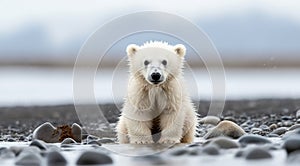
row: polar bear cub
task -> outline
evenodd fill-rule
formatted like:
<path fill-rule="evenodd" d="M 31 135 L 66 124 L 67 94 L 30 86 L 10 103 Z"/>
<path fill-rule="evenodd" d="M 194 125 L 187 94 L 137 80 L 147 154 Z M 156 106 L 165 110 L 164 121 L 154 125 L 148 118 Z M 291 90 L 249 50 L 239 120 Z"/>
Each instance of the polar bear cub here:
<path fill-rule="evenodd" d="M 183 75 L 184 57 L 186 53 L 186 49 L 184 45 L 180 44 L 174 46 L 164 42 L 153 41 L 155 42 L 148 42 L 140 46 L 133 44 L 127 45 L 127 52 L 129 63 L 129 79 L 127 93 L 120 118 L 117 124 L 117 138 L 120 143 L 143 144 L 148 144 L 156 142 L 161 144 L 190 143 L 193 141 L 195 133 L 197 121 L 196 111 L 187 92 L 184 87 Z M 154 141 L 156 137 L 158 141 Z"/>

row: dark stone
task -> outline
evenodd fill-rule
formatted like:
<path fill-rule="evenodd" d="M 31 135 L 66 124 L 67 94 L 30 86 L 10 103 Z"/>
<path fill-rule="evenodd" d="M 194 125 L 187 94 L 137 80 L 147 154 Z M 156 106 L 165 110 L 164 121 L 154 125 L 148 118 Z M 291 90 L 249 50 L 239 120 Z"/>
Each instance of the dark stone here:
<path fill-rule="evenodd" d="M 242 136 L 239 140 L 238 142 L 243 145 L 254 144 L 264 144 L 271 143 L 271 141 L 266 138 L 262 136 L 256 135 L 244 135 L 246 136 Z"/>
<path fill-rule="evenodd" d="M 288 153 L 294 152 L 295 151 L 300 150 L 300 138 L 299 134 L 298 136 L 293 135 L 295 136 L 292 136 L 286 139 L 283 146 L 287 152 Z"/>
<path fill-rule="evenodd" d="M 87 151 L 82 154 L 81 155 L 78 159 L 76 163 L 78 165 L 88 165 L 105 164 L 112 164 L 113 162 L 112 158 L 106 154 L 100 152 L 94 151 Z"/>
<path fill-rule="evenodd" d="M 51 166 L 65 166 L 67 163 L 66 159 L 64 158 L 62 154 L 56 151 L 52 151 L 47 154 L 47 158 L 46 160 L 48 165 Z"/>
<path fill-rule="evenodd" d="M 42 160 L 40 156 L 35 153 L 30 152 L 26 151 L 28 152 L 22 152 L 18 157 L 15 163 L 16 165 L 31 166 L 38 166 L 42 165 Z"/>
<path fill-rule="evenodd" d="M 289 154 L 287 160 L 288 163 L 299 164 L 300 162 L 300 150 L 296 150 L 298 151 L 294 151 Z"/>
<path fill-rule="evenodd" d="M 187 154 L 188 154 L 189 151 L 185 148 L 179 147 L 181 148 L 176 148 L 171 150 L 169 154 L 175 156 L 181 156 Z"/>
<path fill-rule="evenodd" d="M 47 146 L 46 145 L 43 141 L 39 140 L 35 140 L 31 142 L 29 146 L 33 146 L 37 147 L 41 150 L 47 150 Z"/>
<path fill-rule="evenodd" d="M 275 134 L 280 135 L 284 134 L 287 130 L 287 128 L 285 127 L 282 127 L 278 128 L 271 132 L 270 134 Z"/>
<path fill-rule="evenodd" d="M 204 153 L 210 155 L 219 155 L 220 154 L 218 146 L 213 144 L 210 144 L 206 146 L 202 149 L 203 154 Z"/>
<path fill-rule="evenodd" d="M 221 148 L 221 149 L 225 149 L 238 148 L 240 146 L 238 142 L 236 142 L 233 140 L 229 138 L 225 137 L 219 137 L 214 139 L 208 144 L 214 144 Z"/>
<path fill-rule="evenodd" d="M 266 159 L 268 159 L 272 158 L 272 155 L 267 150 L 257 147 L 249 149 L 245 152 L 245 158 L 248 160 Z"/>

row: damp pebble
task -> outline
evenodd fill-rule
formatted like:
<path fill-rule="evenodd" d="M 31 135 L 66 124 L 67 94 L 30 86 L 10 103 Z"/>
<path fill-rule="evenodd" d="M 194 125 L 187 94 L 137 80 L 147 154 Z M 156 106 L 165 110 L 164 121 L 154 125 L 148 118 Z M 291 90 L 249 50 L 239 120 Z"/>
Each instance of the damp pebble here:
<path fill-rule="evenodd" d="M 242 136 L 241 139 L 240 137 L 238 142 L 243 145 L 252 144 L 264 144 L 271 143 L 271 141 L 264 137 L 259 135 L 244 135 L 246 136 Z"/>
<path fill-rule="evenodd" d="M 56 129 L 51 123 L 47 122 L 45 122 L 45 123 L 36 128 L 33 133 L 33 138 L 35 139 L 42 140 L 48 143 L 55 143 L 59 142 L 59 138 L 60 134 L 59 132 L 55 132 L 56 130 Z"/>
<path fill-rule="evenodd" d="M 214 139 L 208 144 L 214 144 L 216 145 L 222 149 L 226 149 L 237 148 L 240 146 L 238 142 L 237 142 L 232 139 L 225 137 L 219 137 Z"/>
<path fill-rule="evenodd" d="M 61 153 L 56 151 L 52 151 L 47 154 L 47 158 L 46 160 L 48 165 L 51 166 L 63 166 L 67 164 L 67 161 Z"/>
<path fill-rule="evenodd" d="M 47 146 L 46 146 L 45 142 L 44 142 L 40 140 L 35 140 L 31 142 L 29 146 L 33 146 L 37 147 L 41 150 L 47 150 Z"/>
<path fill-rule="evenodd" d="M 95 151 L 86 151 L 85 153 L 84 151 L 78 159 L 76 163 L 78 165 L 89 165 L 106 164 L 112 164 L 113 162 L 112 158 L 106 154 L 105 154 L 101 152 Z"/>
<path fill-rule="evenodd" d="M 287 127 L 281 127 L 279 128 L 278 128 L 271 132 L 270 134 L 275 134 L 280 135 L 284 134 L 287 130 Z"/>
<path fill-rule="evenodd" d="M 268 159 L 272 158 L 272 155 L 266 150 L 262 148 L 258 147 L 253 147 L 255 148 L 250 148 L 246 151 L 245 152 L 245 158 L 248 160 L 266 159 Z"/>

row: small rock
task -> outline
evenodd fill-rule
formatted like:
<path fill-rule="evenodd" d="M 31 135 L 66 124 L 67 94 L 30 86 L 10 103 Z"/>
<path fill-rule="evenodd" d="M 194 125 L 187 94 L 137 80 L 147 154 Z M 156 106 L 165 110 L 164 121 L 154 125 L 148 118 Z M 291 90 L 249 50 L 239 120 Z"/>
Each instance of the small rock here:
<path fill-rule="evenodd" d="M 210 124 L 215 126 L 220 122 L 220 118 L 216 116 L 207 116 L 205 117 L 200 120 L 199 121 L 200 124 Z"/>
<path fill-rule="evenodd" d="M 204 137 L 206 139 L 214 138 L 220 136 L 225 136 L 233 138 L 238 138 L 245 134 L 245 131 L 240 127 L 236 124 L 230 121 L 221 121 L 217 126 L 207 133 Z"/>
<path fill-rule="evenodd" d="M 189 151 L 185 148 L 180 147 L 178 148 L 172 149 L 169 153 L 170 155 L 175 156 L 181 156 L 185 154 L 188 154 Z"/>
<path fill-rule="evenodd" d="M 292 131 L 296 129 L 299 129 L 300 128 L 300 124 L 296 124 L 292 126 L 287 130 Z"/>
<path fill-rule="evenodd" d="M 292 136 L 288 138 L 287 138 L 284 143 L 283 147 L 286 149 L 287 153 L 290 153 L 295 151 L 300 150 L 300 136 Z"/>
<path fill-rule="evenodd" d="M 271 132 L 270 134 L 275 134 L 280 135 L 284 134 L 287 130 L 287 128 L 285 127 L 282 127 L 278 128 Z"/>
<path fill-rule="evenodd" d="M 252 134 L 256 134 L 262 132 L 262 129 L 261 128 L 257 128 L 255 127 L 250 130 L 250 131 Z"/>
<path fill-rule="evenodd" d="M 284 121 L 292 120 L 292 117 L 290 116 L 283 116 L 280 118 Z"/>
<path fill-rule="evenodd" d="M 87 151 L 82 154 L 81 155 L 77 161 L 76 164 L 79 165 L 88 165 L 105 164 L 112 164 L 113 162 L 113 161 L 110 156 L 109 156 L 106 154 L 100 152 L 94 151 Z"/>
<path fill-rule="evenodd" d="M 35 153 L 29 152 L 22 152 L 18 157 L 16 160 L 15 164 L 17 165 L 30 166 L 38 166 L 42 165 L 42 160 L 40 156 Z"/>
<path fill-rule="evenodd" d="M 74 139 L 70 138 L 65 138 L 61 143 L 61 145 L 70 144 L 77 144 L 77 143 Z"/>
<path fill-rule="evenodd" d="M 34 139 L 43 140 L 44 142 L 51 143 L 55 143 L 59 142 L 59 138 L 60 134 L 59 132 L 56 132 L 56 128 L 51 124 L 52 123 L 46 122 L 35 129 L 33 133 L 33 137 Z"/>
<path fill-rule="evenodd" d="M 258 128 L 260 128 L 264 131 L 270 131 L 270 128 L 266 125 L 262 125 Z"/>
<path fill-rule="evenodd" d="M 92 135 L 88 135 L 87 138 L 87 142 L 92 141 L 96 141 L 100 139 L 99 137 Z"/>
<path fill-rule="evenodd" d="M 67 162 L 65 158 L 64 158 L 62 154 L 56 151 L 52 151 L 48 153 L 47 156 L 47 164 L 50 166 L 63 166 L 67 164 Z"/>
<path fill-rule="evenodd" d="M 244 145 L 253 144 L 264 144 L 271 143 L 271 141 L 266 138 L 262 136 L 256 135 L 244 135 L 246 136 L 242 136 L 239 140 L 238 142 L 244 146 Z"/>
<path fill-rule="evenodd" d="M 111 139 L 107 138 L 103 138 L 97 141 L 102 144 L 104 144 L 114 143 L 116 142 Z"/>
<path fill-rule="evenodd" d="M 248 160 L 266 159 L 268 159 L 272 158 L 272 155 L 266 150 L 262 148 L 256 147 L 255 148 L 251 148 L 246 151 L 245 154 L 245 158 Z"/>
<path fill-rule="evenodd" d="M 33 146 L 37 147 L 41 150 L 47 150 L 47 148 L 45 144 L 46 143 L 40 140 L 35 140 L 31 142 L 29 146 Z"/>
<path fill-rule="evenodd" d="M 216 145 L 222 149 L 226 149 L 237 148 L 239 147 L 239 143 L 238 143 L 231 139 L 226 137 L 219 137 L 214 139 L 208 144 L 214 144 Z"/>
<path fill-rule="evenodd" d="M 270 130 L 274 130 L 279 127 L 275 124 L 273 124 L 269 126 Z"/>
<path fill-rule="evenodd" d="M 210 144 L 206 146 L 202 149 L 203 154 L 204 153 L 210 155 L 219 155 L 220 154 L 218 146 L 217 146 L 214 144 Z"/>
<path fill-rule="evenodd" d="M 271 137 L 275 138 L 273 137 L 279 137 L 279 135 L 277 134 L 270 134 L 272 133 L 268 134 L 267 136 L 273 138 Z"/>
<path fill-rule="evenodd" d="M 71 125 L 72 131 L 72 133 L 75 141 L 77 142 L 81 142 L 82 138 L 81 136 L 82 134 L 82 129 L 77 123 L 73 123 L 72 127 Z"/>

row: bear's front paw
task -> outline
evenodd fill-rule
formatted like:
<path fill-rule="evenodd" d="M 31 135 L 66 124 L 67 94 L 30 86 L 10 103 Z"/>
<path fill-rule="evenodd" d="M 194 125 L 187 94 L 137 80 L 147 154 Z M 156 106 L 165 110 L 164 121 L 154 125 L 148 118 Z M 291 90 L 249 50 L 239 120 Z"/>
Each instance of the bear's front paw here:
<path fill-rule="evenodd" d="M 131 140 L 130 143 L 133 144 L 152 144 L 155 142 L 152 140 Z"/>
<path fill-rule="evenodd" d="M 158 143 L 163 144 L 173 144 L 180 143 L 180 140 L 179 139 L 169 138 L 161 138 L 158 142 Z"/>

